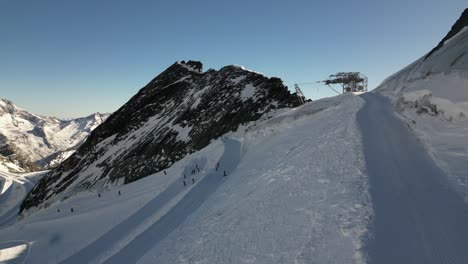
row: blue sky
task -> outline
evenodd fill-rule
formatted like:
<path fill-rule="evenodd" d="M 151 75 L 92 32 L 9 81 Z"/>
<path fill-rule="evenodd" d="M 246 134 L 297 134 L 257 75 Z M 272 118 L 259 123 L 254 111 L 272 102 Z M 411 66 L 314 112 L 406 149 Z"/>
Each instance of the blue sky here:
<path fill-rule="evenodd" d="M 290 88 L 296 83 L 323 80 L 329 75 L 341 71 L 360 71 L 369 77 L 369 88 L 375 88 L 382 80 L 418 58 L 435 46 L 449 30 L 466 6 L 465 1 L 415 0 L 372 1 L 368 0 L 340 1 L 336 0 L 320 1 L 231 1 L 213 0 L 183 1 L 179 0 L 163 1 L 90 1 L 86 0 L 74 1 L 30 1 L 0 1 L 0 97 L 12 100 L 19 106 L 34 113 L 62 117 L 76 117 L 98 112 L 111 112 L 116 110 L 150 80 L 177 60 L 202 60 L 205 70 L 235 63 L 268 75 L 282 78 Z M 313 99 L 334 95 L 324 85 L 302 86 L 304 94 Z"/>

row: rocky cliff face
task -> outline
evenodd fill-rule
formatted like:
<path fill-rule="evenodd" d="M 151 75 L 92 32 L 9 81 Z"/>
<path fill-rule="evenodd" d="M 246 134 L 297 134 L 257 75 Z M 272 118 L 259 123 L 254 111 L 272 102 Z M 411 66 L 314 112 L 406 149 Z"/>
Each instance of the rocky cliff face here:
<path fill-rule="evenodd" d="M 266 113 L 278 108 L 293 107 L 299 104 L 296 96 L 291 94 L 279 78 L 268 78 L 262 75 L 237 66 L 226 66 L 218 71 L 210 69 L 203 74 L 201 62 L 188 61 L 175 63 L 150 82 L 92 133 L 85 143 L 68 159 L 57 168 L 45 176 L 26 198 L 20 210 L 38 206 L 46 206 L 46 201 L 64 198 L 82 189 L 99 188 L 116 184 L 126 184 L 167 168 L 188 154 L 201 149 L 206 146 L 213 140 L 230 131 L 236 131 L 240 125 L 257 120 Z"/>
<path fill-rule="evenodd" d="M 426 59 L 439 49 L 443 47 L 446 41 L 453 37 L 466 27 L 468 26 L 468 8 L 464 10 L 464 11 L 460 17 L 452 27 L 450 31 L 447 34 L 439 43 L 439 44 L 426 55 L 425 58 Z"/>
<path fill-rule="evenodd" d="M 52 117 L 46 117 L 33 114 L 19 108 L 9 100 L 0 99 L 0 155 L 5 162 L 10 162 L 15 164 L 24 171 L 33 171 L 50 167 L 49 160 L 53 160 L 52 157 L 64 151 L 76 149 L 86 139 L 93 129 L 103 122 L 109 115 L 97 113 L 87 117 L 68 120 L 63 120 Z"/>

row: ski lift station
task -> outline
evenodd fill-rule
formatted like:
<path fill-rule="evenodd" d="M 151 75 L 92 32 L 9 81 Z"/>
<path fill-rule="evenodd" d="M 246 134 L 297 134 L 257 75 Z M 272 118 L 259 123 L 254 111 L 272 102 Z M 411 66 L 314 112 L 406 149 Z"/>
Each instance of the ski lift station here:
<path fill-rule="evenodd" d="M 322 81 L 327 85 L 331 87 L 331 85 L 336 84 L 341 85 L 343 93 L 354 92 L 366 92 L 367 88 L 368 78 L 362 74 L 358 72 L 340 72 L 336 74 L 329 76 L 329 79 Z"/>
<path fill-rule="evenodd" d="M 293 85 L 295 86 L 296 93 L 302 102 L 305 102 L 305 98 L 302 92 L 299 87 L 299 85 L 305 85 L 312 84 L 323 83 L 336 93 L 338 94 L 350 93 L 350 92 L 354 93 L 358 93 L 367 92 L 368 82 L 368 78 L 360 72 L 340 72 L 334 75 L 330 75 L 328 79 L 322 81 L 312 82 L 307 82 Z M 339 85 L 343 92 L 340 93 L 339 90 L 334 88 L 335 85 Z"/>

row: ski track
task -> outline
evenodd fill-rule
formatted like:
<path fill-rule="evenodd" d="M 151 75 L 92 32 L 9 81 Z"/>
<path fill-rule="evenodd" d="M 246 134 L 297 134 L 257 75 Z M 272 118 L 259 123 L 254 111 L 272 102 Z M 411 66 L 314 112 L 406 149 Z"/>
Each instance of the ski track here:
<path fill-rule="evenodd" d="M 365 159 L 370 182 L 370 192 L 373 203 L 375 215 L 373 226 L 369 227 L 371 235 L 366 246 L 370 263 L 422 263 L 426 264 L 437 263 L 464 264 L 468 263 L 468 213 L 467 206 L 459 195 L 453 189 L 444 173 L 435 164 L 422 145 L 406 126 L 394 115 L 390 102 L 382 96 L 370 92 L 361 96 L 367 103 L 358 113 L 357 119 L 362 133 Z"/>
<path fill-rule="evenodd" d="M 212 170 L 207 173 L 186 195 L 163 216 L 153 224 L 133 239 L 120 250 L 106 260 L 105 263 L 135 263 L 148 251 L 185 221 L 186 218 L 201 206 L 206 199 L 212 194 L 223 181 L 222 171 L 232 172 L 237 166 L 240 161 L 241 151 L 241 143 L 233 139 L 223 138 L 224 148 L 224 152 L 220 160 L 220 171 Z M 134 214 L 93 242 L 78 252 L 66 259 L 61 263 L 99 263 L 103 261 L 103 253 L 109 254 L 115 250 L 116 244 L 124 239 L 131 234 L 135 227 L 141 224 L 147 219 L 151 217 L 180 193 L 187 189 L 183 185 L 181 180 L 176 181 L 163 192 Z M 191 186 L 190 177 L 187 177 L 187 184 Z"/>

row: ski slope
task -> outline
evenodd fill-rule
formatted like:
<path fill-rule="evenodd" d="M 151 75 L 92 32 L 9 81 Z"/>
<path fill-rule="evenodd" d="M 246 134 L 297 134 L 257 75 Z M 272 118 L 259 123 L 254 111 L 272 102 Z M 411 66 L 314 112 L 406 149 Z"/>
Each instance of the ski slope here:
<path fill-rule="evenodd" d="M 402 118 L 421 141 L 426 149 L 439 167 L 445 172 L 452 183 L 457 186 L 457 190 L 468 203 L 468 84 L 468 27 L 466 27 L 451 38 L 439 49 L 426 59 L 422 57 L 407 67 L 386 79 L 375 90 L 391 99 L 398 116 Z"/>
<path fill-rule="evenodd" d="M 103 258 L 97 258 L 101 253 L 113 252 L 117 253 L 110 258 L 104 263 L 135 263 L 152 246 L 162 239 L 175 229 L 193 212 L 202 204 L 211 193 L 213 193 L 223 180 L 223 173 L 212 168 L 208 173 L 185 194 L 168 212 L 152 225 L 135 237 L 124 248 L 112 249 L 117 241 L 120 241 L 131 233 L 133 229 L 150 216 L 154 212 L 159 210 L 187 188 L 181 184 L 181 179 L 175 182 L 153 200 L 148 203 L 137 212 L 76 254 L 65 260 L 63 263 L 88 263 L 101 262 Z M 234 170 L 240 160 L 240 142 L 227 138 L 223 140 L 224 144 L 224 151 L 223 155 L 219 161 L 223 169 L 230 171 Z M 191 185 L 188 178 L 186 183 Z M 190 168 L 186 168 L 186 174 Z"/>
<path fill-rule="evenodd" d="M 353 94 L 318 101 L 295 109 L 276 113 L 275 117 L 253 124 L 249 124 L 213 142 L 204 149 L 189 155 L 169 168 L 166 174 L 161 172 L 116 189 L 104 189 L 100 192 L 79 193 L 70 198 L 50 204 L 48 208 L 27 216 L 19 222 L 0 229 L 0 242 L 25 241 L 29 253 L 24 257 L 27 263 L 273 263 L 328 263 L 364 263 L 362 245 L 370 214 L 369 197 L 359 134 L 355 115 L 364 101 Z M 187 187 L 183 185 L 184 173 L 187 177 Z M 201 169 L 194 174 L 190 173 L 196 167 Z M 217 161 L 221 164 L 216 172 Z"/>
<path fill-rule="evenodd" d="M 19 211 L 19 207 L 23 199 L 32 188 L 34 185 L 45 172 L 25 173 L 17 174 L 4 171 L 0 171 L 0 230 L 12 225 L 16 222 L 17 215 Z M 0 263 L 25 263 L 25 261 L 30 249 L 28 241 L 23 241 L 15 239 L 9 240 L 0 237 Z"/>
<path fill-rule="evenodd" d="M 367 102 L 357 116 L 363 137 L 363 144 L 370 184 L 370 193 L 372 198 L 375 215 L 372 231 L 373 237 L 369 243 L 369 251 L 370 263 L 466 263 L 468 259 L 468 252 L 465 247 L 468 243 L 468 207 L 456 192 L 445 174 L 436 165 L 417 138 L 406 126 L 402 121 L 395 116 L 390 101 L 381 95 L 369 93 L 362 96 Z"/>
<path fill-rule="evenodd" d="M 31 190 L 34 185 L 45 172 L 25 173 L 18 173 L 18 174 L 0 171 L 0 228 L 13 224 L 19 211 L 19 207 L 23 199 L 27 193 Z"/>

